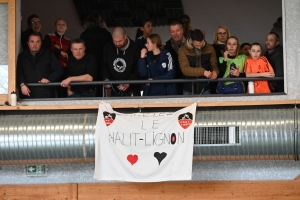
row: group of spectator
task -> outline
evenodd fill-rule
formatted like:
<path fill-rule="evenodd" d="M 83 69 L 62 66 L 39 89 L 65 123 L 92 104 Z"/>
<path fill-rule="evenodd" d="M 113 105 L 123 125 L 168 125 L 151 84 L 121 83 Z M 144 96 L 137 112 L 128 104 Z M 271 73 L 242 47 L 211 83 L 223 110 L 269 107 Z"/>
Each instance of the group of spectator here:
<path fill-rule="evenodd" d="M 212 45 L 205 40 L 205 31 L 192 28 L 190 19 L 188 15 L 183 15 L 169 25 L 170 38 L 164 45 L 159 34 L 153 33 L 152 20 L 143 21 L 137 31 L 135 41 L 130 39 L 122 27 L 115 27 L 111 34 L 107 31 L 105 22 L 98 12 L 91 12 L 84 23 L 85 30 L 78 38 L 71 40 L 64 36 L 67 29 L 67 22 L 61 18 L 55 21 L 55 32 L 48 34 L 42 40 L 40 18 L 36 15 L 32 15 L 27 19 L 28 29 L 23 32 L 21 40 L 23 52 L 19 54 L 17 64 L 17 78 L 21 98 L 83 97 L 122 96 L 141 96 L 141 90 L 143 96 L 174 95 L 184 95 L 222 93 L 217 91 L 218 83 L 208 81 L 219 78 L 229 78 L 223 84 L 225 88 L 235 82 L 233 78 L 238 77 L 283 77 L 283 51 L 279 41 L 279 35 L 273 31 L 268 34 L 265 44 L 267 50 L 264 56 L 261 56 L 262 48 L 260 44 L 256 43 L 251 44 L 247 43 L 240 45 L 237 37 L 231 36 L 227 27 L 223 25 L 217 27 Z M 255 93 L 283 92 L 283 81 L 254 81 L 254 88 Z M 160 79 L 202 79 L 207 81 L 179 83 L 151 83 L 151 81 Z M 72 85 L 71 82 L 90 82 L 93 81 L 107 81 L 103 90 L 102 85 Z M 44 86 L 29 87 L 26 83 L 37 83 L 46 84 L 50 82 L 60 82 L 60 87 Z M 143 85 L 126 83 L 126 80 L 149 80 L 149 83 Z M 123 84 L 113 84 L 109 81 L 124 80 Z M 244 92 L 247 92 L 246 82 L 241 82 L 244 88 Z"/>

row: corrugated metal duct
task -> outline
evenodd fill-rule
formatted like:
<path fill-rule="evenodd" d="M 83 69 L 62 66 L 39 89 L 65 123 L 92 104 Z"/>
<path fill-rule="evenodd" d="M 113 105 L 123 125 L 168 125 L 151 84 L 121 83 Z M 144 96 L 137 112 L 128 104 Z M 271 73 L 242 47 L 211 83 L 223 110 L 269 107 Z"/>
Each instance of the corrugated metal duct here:
<path fill-rule="evenodd" d="M 298 121 L 296 109 L 258 109 L 254 110 L 229 110 L 207 111 L 197 111 L 195 127 L 194 161 L 229 160 L 297 160 L 299 148 L 297 145 L 299 140 L 297 127 Z M 97 114 L 93 113 L 90 114 L 52 114 L 42 115 L 38 114 L 34 115 L 4 115 L 0 116 L 0 165 L 43 164 L 60 164 L 83 163 L 90 163 L 94 162 L 94 138 L 95 126 Z"/>
<path fill-rule="evenodd" d="M 297 134 L 295 116 L 295 109 L 263 109 L 261 110 L 234 110 L 206 112 L 197 112 L 196 120 L 197 122 L 195 130 L 195 138 L 201 138 L 195 141 L 194 152 L 194 159 L 199 161 L 216 160 L 297 160 L 297 148 L 296 143 L 298 139 Z"/>
<path fill-rule="evenodd" d="M 36 164 L 55 164 L 78 163 L 87 163 L 94 162 L 94 134 L 97 114 L 61 114 L 59 115 L 16 115 L 0 116 L 0 165 Z"/>

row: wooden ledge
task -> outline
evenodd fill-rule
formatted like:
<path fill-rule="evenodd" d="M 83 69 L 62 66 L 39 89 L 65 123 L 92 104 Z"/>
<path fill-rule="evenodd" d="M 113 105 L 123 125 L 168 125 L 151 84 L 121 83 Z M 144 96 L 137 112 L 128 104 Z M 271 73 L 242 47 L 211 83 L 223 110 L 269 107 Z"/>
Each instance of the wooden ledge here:
<path fill-rule="evenodd" d="M 300 181 L 300 175 L 298 175 L 294 180 Z"/>
<path fill-rule="evenodd" d="M 197 103 L 197 107 L 225 107 L 245 106 L 249 106 L 284 105 L 291 105 L 300 104 L 300 100 L 278 100 L 276 101 L 253 101 L 223 102 L 199 102 Z M 83 105 L 75 104 L 73 105 L 37 105 L 31 106 L 33 105 L 27 106 L 0 106 L 0 110 L 72 110 L 77 109 L 75 110 L 92 109 L 99 109 L 99 104 Z M 179 108 L 188 106 L 192 104 L 193 103 L 134 103 L 132 104 L 111 104 L 113 108 L 168 108 L 177 107 Z"/>

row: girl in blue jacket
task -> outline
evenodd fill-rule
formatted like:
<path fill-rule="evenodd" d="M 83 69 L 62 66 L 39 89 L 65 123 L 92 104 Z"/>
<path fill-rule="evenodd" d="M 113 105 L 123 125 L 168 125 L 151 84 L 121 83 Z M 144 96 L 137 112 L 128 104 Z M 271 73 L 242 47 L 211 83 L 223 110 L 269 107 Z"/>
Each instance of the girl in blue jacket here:
<path fill-rule="evenodd" d="M 169 79 L 173 79 L 175 76 L 175 70 L 173 66 L 173 63 L 171 55 L 166 49 L 162 49 L 162 42 L 161 37 L 157 34 L 151 34 L 147 39 L 146 45 L 147 49 L 145 48 L 141 50 L 141 56 L 139 60 L 139 75 L 143 78 L 147 78 L 148 80 Z M 147 83 L 143 88 L 143 96 L 148 96 L 169 95 L 176 95 L 176 83 Z"/>

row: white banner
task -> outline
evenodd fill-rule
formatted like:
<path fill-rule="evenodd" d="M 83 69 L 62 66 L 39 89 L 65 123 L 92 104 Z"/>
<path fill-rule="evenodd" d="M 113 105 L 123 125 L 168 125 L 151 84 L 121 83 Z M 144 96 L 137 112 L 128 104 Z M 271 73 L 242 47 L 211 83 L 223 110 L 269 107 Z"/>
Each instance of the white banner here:
<path fill-rule="evenodd" d="M 181 180 L 191 180 L 192 171 L 194 132 L 194 123 L 196 108 L 196 103 L 191 105 L 176 112 L 168 113 L 144 113 L 124 114 L 114 111 L 108 103 L 100 102 L 95 135 L 95 169 L 94 178 L 100 180 L 113 180 L 139 182 L 151 182 Z"/>

